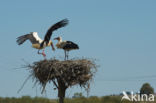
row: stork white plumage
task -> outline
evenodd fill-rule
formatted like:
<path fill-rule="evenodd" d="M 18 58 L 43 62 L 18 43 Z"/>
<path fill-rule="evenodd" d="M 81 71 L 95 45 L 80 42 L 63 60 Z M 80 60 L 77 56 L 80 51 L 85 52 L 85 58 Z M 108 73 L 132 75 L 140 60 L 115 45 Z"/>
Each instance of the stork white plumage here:
<path fill-rule="evenodd" d="M 28 34 L 18 37 L 17 40 L 18 45 L 24 44 L 23 43 L 27 40 L 28 40 L 32 43 L 32 47 L 38 49 L 38 53 L 38 54 L 42 54 L 45 58 L 46 56 L 46 54 L 44 52 L 44 48 L 50 46 L 52 47 L 52 50 L 56 50 L 55 49 L 53 45 L 53 43 L 50 39 L 53 32 L 54 31 L 58 29 L 67 25 L 68 24 L 68 20 L 66 19 L 64 19 L 60 21 L 50 27 L 45 35 L 44 40 L 43 40 L 39 37 L 37 32 L 30 32 L 30 34 Z M 39 52 L 42 48 L 43 49 L 42 53 Z"/>
<path fill-rule="evenodd" d="M 58 44 L 57 42 L 56 47 L 59 49 L 63 49 L 65 54 L 65 60 L 67 60 L 69 56 L 69 51 L 77 49 L 79 49 L 79 46 L 73 42 L 71 41 L 62 41 L 62 37 L 56 37 L 58 38 L 54 38 L 54 40 L 58 40 Z"/>

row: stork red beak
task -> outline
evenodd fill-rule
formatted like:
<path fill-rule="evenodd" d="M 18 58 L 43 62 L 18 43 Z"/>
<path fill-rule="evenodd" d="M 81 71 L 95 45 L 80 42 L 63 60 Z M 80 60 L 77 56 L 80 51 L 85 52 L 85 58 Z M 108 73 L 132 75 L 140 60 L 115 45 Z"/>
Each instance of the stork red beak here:
<path fill-rule="evenodd" d="M 51 45 L 53 51 L 55 51 L 55 49 L 53 43 Z"/>

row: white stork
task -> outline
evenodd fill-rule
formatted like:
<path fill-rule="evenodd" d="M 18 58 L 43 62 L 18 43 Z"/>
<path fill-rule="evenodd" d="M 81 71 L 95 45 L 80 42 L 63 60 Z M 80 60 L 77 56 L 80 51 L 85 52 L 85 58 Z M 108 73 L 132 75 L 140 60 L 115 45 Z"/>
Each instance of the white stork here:
<path fill-rule="evenodd" d="M 18 37 L 17 40 L 18 45 L 24 44 L 23 43 L 27 40 L 28 40 L 32 43 L 32 47 L 38 49 L 38 53 L 38 54 L 42 54 L 45 58 L 46 56 L 46 54 L 44 52 L 44 48 L 50 46 L 52 47 L 52 50 L 56 50 L 55 49 L 53 45 L 53 43 L 50 39 L 53 32 L 54 31 L 58 29 L 67 25 L 68 24 L 68 20 L 66 19 L 64 19 L 51 26 L 48 30 L 45 35 L 44 40 L 43 40 L 39 37 L 37 32 L 30 32 L 30 34 L 28 34 Z M 39 52 L 42 48 L 43 49 L 42 53 Z"/>
<path fill-rule="evenodd" d="M 60 37 L 56 37 L 58 38 L 54 38 L 54 40 L 58 40 L 58 44 L 57 42 L 56 47 L 59 49 L 63 49 L 65 54 L 65 60 L 68 59 L 69 51 L 72 50 L 79 49 L 79 46 L 71 41 L 62 41 L 62 38 Z"/>

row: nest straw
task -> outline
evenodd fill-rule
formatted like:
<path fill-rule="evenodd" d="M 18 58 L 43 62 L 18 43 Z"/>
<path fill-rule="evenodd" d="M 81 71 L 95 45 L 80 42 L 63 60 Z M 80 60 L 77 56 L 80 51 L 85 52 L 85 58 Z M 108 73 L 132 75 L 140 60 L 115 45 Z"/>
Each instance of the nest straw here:
<path fill-rule="evenodd" d="M 35 78 L 36 82 L 39 82 L 43 87 L 42 93 L 43 92 L 48 81 L 49 82 L 53 82 L 56 87 L 58 88 L 58 80 L 62 80 L 66 87 L 67 88 L 74 85 L 80 85 L 80 86 L 85 88 L 85 89 L 89 88 L 90 81 L 94 75 L 94 74 L 96 71 L 96 66 L 93 60 L 85 59 L 78 59 L 62 61 L 55 59 L 52 59 L 48 60 L 43 60 L 36 62 L 35 61 L 32 65 L 28 65 L 28 66 L 31 71 L 32 76 Z"/>

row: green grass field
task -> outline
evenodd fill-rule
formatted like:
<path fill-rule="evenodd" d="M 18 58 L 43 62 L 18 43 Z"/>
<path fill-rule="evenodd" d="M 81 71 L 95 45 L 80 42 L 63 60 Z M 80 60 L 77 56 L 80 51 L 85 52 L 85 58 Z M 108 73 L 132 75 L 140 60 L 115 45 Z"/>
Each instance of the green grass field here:
<path fill-rule="evenodd" d="M 79 98 L 74 98 L 70 99 L 72 98 L 67 98 L 65 99 L 65 103 L 152 103 L 156 103 L 156 101 L 154 102 L 139 102 L 123 101 L 121 102 L 121 97 L 119 96 L 108 96 L 100 97 L 92 96 L 94 97 L 84 98 L 85 97 Z M 58 103 L 58 100 L 53 99 L 53 100 L 45 98 L 38 97 L 32 98 L 28 96 L 24 96 L 20 98 L 0 98 L 0 103 Z"/>

